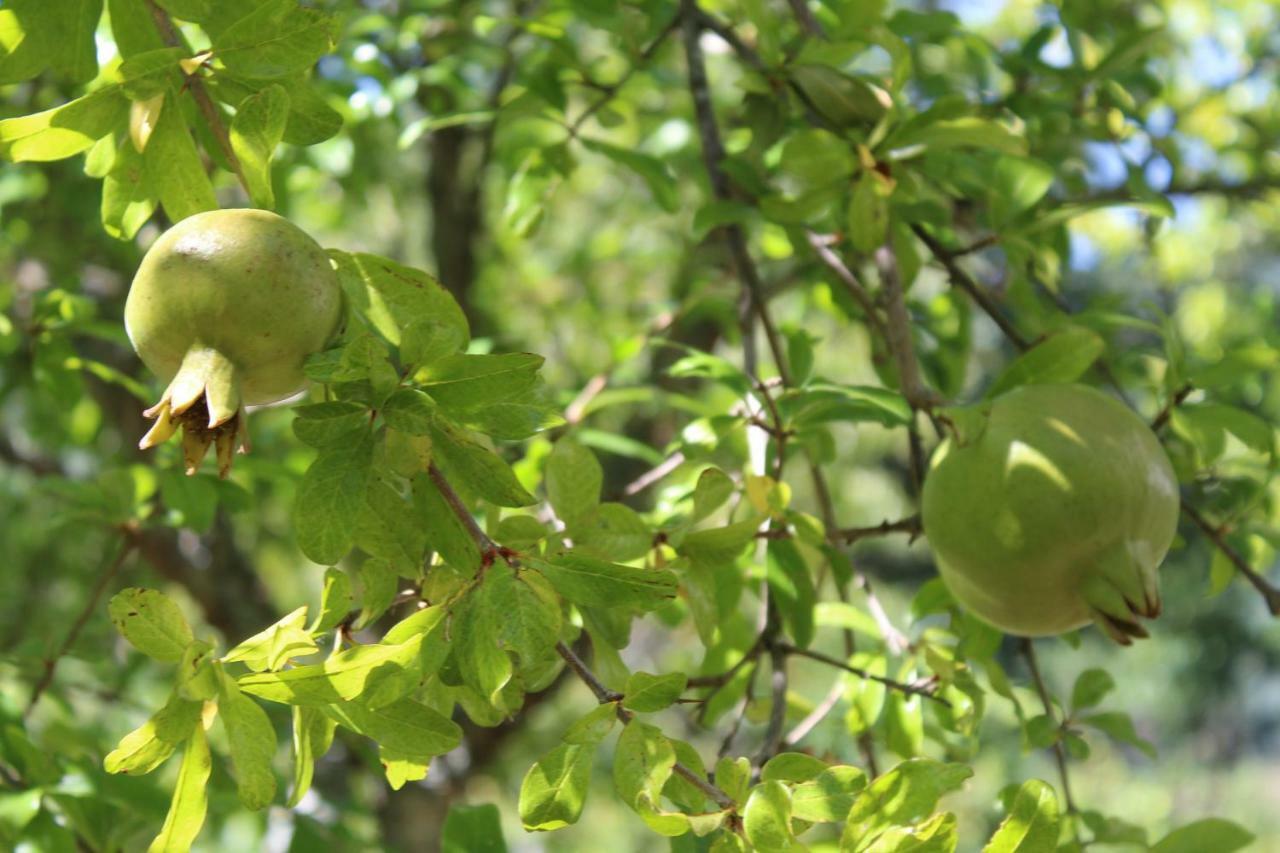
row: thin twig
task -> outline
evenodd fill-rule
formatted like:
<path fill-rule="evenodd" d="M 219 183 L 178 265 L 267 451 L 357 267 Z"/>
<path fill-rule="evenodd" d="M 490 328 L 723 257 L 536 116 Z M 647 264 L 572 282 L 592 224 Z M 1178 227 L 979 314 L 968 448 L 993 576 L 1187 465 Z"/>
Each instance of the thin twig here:
<path fill-rule="evenodd" d="M 1271 614 L 1280 617 L 1280 590 L 1250 566 L 1249 562 L 1226 540 L 1223 530 L 1211 522 L 1191 504 L 1184 500 L 1181 505 L 1182 512 L 1191 519 L 1234 566 L 1255 588 L 1262 596 Z"/>
<path fill-rule="evenodd" d="M 951 283 L 968 294 L 1018 349 L 1024 351 L 1030 348 L 1031 342 L 1022 336 L 991 297 L 984 290 L 956 261 L 956 256 L 920 225 L 913 223 L 910 227 L 920 240 L 925 243 L 936 260 L 946 269 Z"/>
<path fill-rule="evenodd" d="M 725 154 L 711 99 L 710 89 L 700 42 L 702 27 L 696 0 L 681 0 L 684 43 L 688 67 L 688 81 L 695 108 L 704 164 L 714 196 L 721 201 L 731 201 L 733 196 L 729 180 L 721 165 Z M 730 253 L 737 277 L 744 286 L 751 310 L 759 320 L 763 329 L 780 377 L 789 386 L 790 380 L 781 339 L 770 315 L 764 306 L 764 289 L 747 247 L 745 235 L 741 227 L 734 222 L 720 227 Z M 750 329 L 744 329 L 744 347 L 750 337 Z"/>
<path fill-rule="evenodd" d="M 826 39 L 826 32 L 809 7 L 806 0 L 789 0 L 789 4 L 794 16 L 801 27 L 808 35 L 818 38 Z"/>
<path fill-rule="evenodd" d="M 723 739 L 717 754 L 718 759 L 727 756 L 729 752 L 754 699 L 755 685 L 756 679 L 759 673 L 759 665 L 758 658 L 753 658 L 753 665 L 745 687 L 743 697 L 735 714 L 733 723 Z M 699 718 L 700 722 L 705 716 L 705 710 L 709 705 L 703 704 L 703 713 Z"/>
<path fill-rule="evenodd" d="M 838 679 L 832 686 L 822 701 L 783 738 L 783 744 L 787 746 L 794 746 L 806 737 L 835 707 L 839 702 L 844 693 L 845 687 Z"/>
<path fill-rule="evenodd" d="M 629 497 L 639 493 L 660 480 L 684 463 L 685 459 L 683 452 L 677 451 L 657 466 L 642 474 L 625 486 L 623 490 L 623 495 Z"/>
<path fill-rule="evenodd" d="M 1061 727 L 1062 723 L 1056 719 L 1053 702 L 1039 668 L 1032 638 L 1023 638 L 1021 650 L 1027 663 L 1046 715 L 1054 722 L 1055 726 Z M 1077 810 L 1071 791 L 1066 752 L 1061 736 L 1055 739 L 1053 747 L 1068 813 L 1074 814 Z"/>
<path fill-rule="evenodd" d="M 247 194 L 251 192 L 241 164 L 231 145 L 228 130 L 213 100 L 198 73 L 185 76 L 185 83 L 219 147 L 224 158 Z M 171 48 L 183 46 L 182 37 L 167 13 L 152 0 L 146 0 L 146 4 L 164 43 Z"/>
<path fill-rule="evenodd" d="M 1186 383 L 1176 391 L 1152 420 L 1150 426 L 1151 430 L 1158 433 L 1170 420 L 1175 409 L 1182 404 L 1195 388 L 1191 383 Z"/>
<path fill-rule="evenodd" d="M 670 34 L 680 26 L 681 12 L 677 12 L 654 40 L 642 50 L 636 62 L 632 64 L 618 81 L 600 87 L 602 96 L 584 109 L 569 126 L 569 136 L 576 136 L 586 121 L 609 103 L 635 74 L 648 63 Z"/>
<path fill-rule="evenodd" d="M 887 339 L 888 334 L 870 293 L 839 256 L 830 247 L 826 239 L 811 231 L 807 231 L 805 236 L 819 258 L 835 275 L 861 309 L 866 317 L 867 323 L 881 339 Z"/>
<path fill-rule="evenodd" d="M 34 688 L 23 715 L 29 716 L 44 693 L 53 682 L 57 665 L 73 646 L 82 631 L 97 608 L 103 594 L 126 560 L 134 552 L 136 545 L 132 528 L 121 528 L 122 536 L 118 544 L 118 550 L 107 559 L 91 592 L 87 601 L 61 644 L 53 656 L 44 660 L 44 673 Z"/>
<path fill-rule="evenodd" d="M 834 532 L 833 539 L 851 544 L 864 538 L 880 536 L 896 533 L 907 533 L 913 539 L 922 533 L 922 526 L 921 517 L 917 514 L 895 521 L 885 521 L 878 525 L 863 527 L 846 528 Z"/>
<path fill-rule="evenodd" d="M 762 744 L 756 762 L 756 767 L 761 767 L 778 752 L 783 741 L 787 707 L 788 675 L 786 645 L 774 642 L 769 647 L 771 670 L 770 680 L 771 690 L 771 701 L 769 718 Z"/>
<path fill-rule="evenodd" d="M 876 682 L 906 694 L 920 696 L 950 707 L 950 702 L 934 693 L 931 687 L 902 682 L 872 673 L 862 668 L 856 667 L 838 659 L 817 651 L 780 642 L 779 646 L 786 654 L 809 658 L 843 670 L 864 679 Z"/>
<path fill-rule="evenodd" d="M 428 467 L 428 476 L 453 511 L 456 517 L 462 522 L 468 533 L 483 553 L 492 553 L 497 550 L 497 545 L 478 524 L 470 511 L 465 505 L 434 462 Z"/>

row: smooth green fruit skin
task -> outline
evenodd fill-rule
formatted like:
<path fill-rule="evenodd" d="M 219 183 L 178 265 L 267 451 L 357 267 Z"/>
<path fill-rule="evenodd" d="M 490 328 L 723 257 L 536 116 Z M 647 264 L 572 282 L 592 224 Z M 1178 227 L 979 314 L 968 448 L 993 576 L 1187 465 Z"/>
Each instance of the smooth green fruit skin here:
<path fill-rule="evenodd" d="M 1095 617 L 1080 588 L 1098 574 L 1134 572 L 1146 578 L 1153 589 L 1155 572 L 1174 538 L 1179 509 L 1177 480 L 1162 447 L 1148 426 L 1125 406 L 1095 389 L 1078 385 L 1031 385 L 1015 389 L 991 402 L 985 429 L 962 447 L 950 438 L 936 451 L 923 493 L 923 525 L 943 579 L 961 605 L 1005 632 L 1026 636 L 1052 635 L 1079 628 Z"/>
<path fill-rule="evenodd" d="M 314 240 L 288 220 L 268 211 L 252 209 L 223 209 L 190 216 L 164 233 L 147 252 L 133 281 L 125 307 L 126 332 L 146 367 L 167 383 L 173 378 L 193 344 L 222 352 L 237 369 L 243 403 L 258 406 L 287 398 L 306 387 L 302 364 L 307 356 L 324 348 L 341 323 L 342 293 L 328 256 Z"/>

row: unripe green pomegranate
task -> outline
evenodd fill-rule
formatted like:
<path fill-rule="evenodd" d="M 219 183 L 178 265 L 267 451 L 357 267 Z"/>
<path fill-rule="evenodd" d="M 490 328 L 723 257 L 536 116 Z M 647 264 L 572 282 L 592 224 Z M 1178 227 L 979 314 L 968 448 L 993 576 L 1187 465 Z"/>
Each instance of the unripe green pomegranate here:
<path fill-rule="evenodd" d="M 324 348 L 339 328 L 342 311 L 341 290 L 329 258 L 315 241 L 286 219 L 266 210 L 228 208 L 188 217 L 163 234 L 147 252 L 131 285 L 125 308 L 125 327 L 133 346 L 147 367 L 169 385 L 158 403 L 144 413 L 156 422 L 139 443 L 144 450 L 168 439 L 181 425 L 187 473 L 194 473 L 211 444 L 215 444 L 220 475 L 226 476 L 235 449 L 247 450 L 244 406 L 270 404 L 294 395 L 306 386 L 303 364 L 307 356 Z"/>
<path fill-rule="evenodd" d="M 1157 617 L 1161 608 L 1156 572 L 1175 535 L 1180 502 L 1176 478 L 1162 447 L 1148 426 L 1127 407 L 1098 390 L 1079 385 L 1036 385 L 1020 387 L 975 408 L 960 426 L 961 437 L 945 440 L 934 456 L 923 492 L 923 525 L 942 577 L 958 601 L 978 616 L 1006 632 L 1026 636 L 1053 635 L 1093 622 L 1122 645 L 1147 634 L 1138 617 Z"/>

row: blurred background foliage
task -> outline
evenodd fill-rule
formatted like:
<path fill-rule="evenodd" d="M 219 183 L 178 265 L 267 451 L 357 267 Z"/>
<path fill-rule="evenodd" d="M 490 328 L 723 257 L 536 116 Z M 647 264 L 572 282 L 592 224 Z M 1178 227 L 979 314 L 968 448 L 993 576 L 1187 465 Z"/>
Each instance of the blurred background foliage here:
<path fill-rule="evenodd" d="M 779 324 L 790 340 L 813 341 L 814 374 L 849 383 L 878 383 L 876 347 L 843 290 L 805 243 L 804 228 L 838 232 L 843 213 L 808 184 L 821 178 L 788 161 L 794 95 L 710 32 L 702 40 L 734 179 L 780 201 L 771 214 L 711 207 L 681 49 L 669 31 L 677 4 L 660 0 L 348 0 L 320 3 L 342 21 L 337 51 L 321 60 L 312 83 L 343 128 L 319 144 L 281 149 L 274 175 L 277 208 L 329 246 L 382 254 L 435 271 L 467 310 L 480 346 L 545 354 L 547 384 L 572 412 L 577 438 L 599 454 L 607 494 L 660 513 L 685 494 L 708 460 L 740 471 L 746 450 L 730 436 L 714 447 L 704 414 L 729 407 L 713 388 L 667 373 L 681 352 L 666 341 L 740 360 L 737 279 L 711 224 L 742 221 Z M 1195 388 L 1171 424 L 1170 449 L 1189 489 L 1261 573 L 1274 566 L 1280 534 L 1273 456 L 1196 408 L 1207 400 L 1256 414 L 1269 438 L 1280 419 L 1280 152 L 1280 9 L 1266 0 L 1082 0 L 1078 2 L 821 0 L 808 6 L 831 43 L 808 37 L 782 0 L 708 0 L 700 6 L 771 66 L 800 55 L 886 80 L 901 74 L 900 96 L 920 110 L 956 94 L 1020 129 L 1044 170 L 1018 171 L 1056 202 L 1081 203 L 1070 220 L 1019 235 L 1019 213 L 992 202 L 999 156 L 967 149 L 937 153 L 914 167 L 942 192 L 917 197 L 924 218 L 943 201 L 948 246 L 1002 233 L 962 262 L 1032 338 L 1060 326 L 1064 310 L 1107 340 L 1109 367 L 1140 410 L 1150 418 L 1187 381 Z M 163 222 L 147 223 L 131 241 L 110 238 L 99 221 L 100 185 L 79 160 L 5 165 L 0 172 L 0 713 L 7 750 L 64 792 L 59 801 L 85 837 L 140 839 L 163 818 L 174 769 L 141 779 L 105 777 L 100 757 L 163 700 L 168 684 L 94 613 L 38 710 L 22 724 L 26 696 L 99 577 L 109 537 L 101 524 L 158 506 L 119 582 L 165 588 L 204 630 L 232 644 L 319 594 L 322 570 L 302 558 L 291 537 L 290 506 L 311 452 L 292 439 L 287 408 L 253 415 L 254 448 L 229 481 L 182 477 L 175 447 L 145 457 L 134 448 L 154 388 L 129 349 L 120 320 L 128 279 Z M 1257 850 L 1280 850 L 1280 624 L 1212 545 L 1188 527 L 1163 569 L 1167 605 L 1152 639 L 1120 652 L 1095 633 L 1041 644 L 1047 681 L 1060 694 L 1088 667 L 1107 668 L 1117 684 L 1108 706 L 1126 710 L 1160 757 L 1090 736 L 1091 755 L 1072 764 L 1077 800 L 1159 834 L 1205 814 L 1231 818 L 1259 835 Z M 469 728 L 466 748 L 437 762 L 428 781 L 391 794 L 367 745 L 342 741 L 318 767 L 316 788 L 298 810 L 241 811 L 227 773 L 216 770 L 202 850 L 431 849 L 451 802 L 500 803 L 513 850 L 654 850 L 666 846 L 611 797 L 594 797 L 578 825 L 550 835 L 524 835 L 513 815 L 521 775 L 591 703 L 586 691 L 562 679 L 509 724 Z M 909 300 L 927 378 L 953 401 L 974 400 L 1016 351 L 922 250 Z M 825 465 L 843 524 L 870 525 L 912 513 L 907 451 L 899 433 L 865 424 L 832 427 Z M 980 751 L 952 743 L 976 775 L 952 803 L 966 840 L 988 837 L 1002 786 L 1028 776 L 1055 779 L 1050 753 L 1027 747 L 1010 702 L 990 695 Z M 896 538 L 861 541 L 853 553 L 896 623 L 922 630 L 910 602 L 934 572 L 926 546 Z M 623 657 L 632 668 L 697 671 L 701 656 L 691 627 L 640 622 Z M 0 116 L 22 115 L 70 100 L 84 81 L 54 72 L 0 89 Z M 816 705 L 832 683 L 829 669 L 799 664 L 790 687 L 798 704 Z M 809 745 L 857 761 L 841 714 L 817 728 Z M 648 489 L 627 486 L 679 450 L 690 459 Z M 668 732 L 715 748 L 678 708 L 660 718 Z M 551 445 L 538 438 L 510 455 L 534 472 Z M 247 202 L 224 171 L 215 184 L 224 207 Z M 105 22 L 96 49 L 104 67 L 118 53 Z M 795 477 L 796 505 L 813 506 L 806 478 Z M 1026 676 L 1011 644 L 1000 657 L 1020 680 Z"/>

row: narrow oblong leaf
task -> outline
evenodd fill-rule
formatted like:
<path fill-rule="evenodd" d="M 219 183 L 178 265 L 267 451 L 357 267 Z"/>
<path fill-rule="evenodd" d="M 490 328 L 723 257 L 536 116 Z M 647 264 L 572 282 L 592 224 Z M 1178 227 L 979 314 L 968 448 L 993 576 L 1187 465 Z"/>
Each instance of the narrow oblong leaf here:
<path fill-rule="evenodd" d="M 213 766 L 205 731 L 202 725 L 197 724 L 187 741 L 180 770 L 168 813 L 161 831 L 148 848 L 148 853 L 187 853 L 203 825 L 207 810 L 207 795 L 206 786 Z"/>
<path fill-rule="evenodd" d="M 274 208 L 274 194 L 271 177 L 271 161 L 273 153 L 283 138 L 290 108 L 290 98 L 283 86 L 272 84 L 241 102 L 230 127 L 229 140 L 239 162 L 254 204 L 265 209 Z"/>
<path fill-rule="evenodd" d="M 202 703 L 185 700 L 175 691 L 165 706 L 141 726 L 122 738 L 115 750 L 108 754 L 104 760 L 104 769 L 111 774 L 143 775 L 150 772 L 167 760 L 180 745 L 189 738 L 195 726 L 199 724 Z"/>
<path fill-rule="evenodd" d="M 983 853 L 1038 853 L 1056 850 L 1059 833 L 1060 816 L 1057 795 L 1051 786 L 1039 780 L 1031 779 L 1021 786 L 1006 817 L 999 826 L 989 842 L 983 849 Z"/>
<path fill-rule="evenodd" d="M 269 805 L 276 791 L 276 782 L 271 766 L 277 743 L 274 729 L 264 710 L 254 701 L 241 693 L 234 679 L 219 670 L 219 692 L 218 703 L 219 717 L 224 725 L 240 801 L 246 808 L 257 810 Z"/>
<path fill-rule="evenodd" d="M 676 594 L 677 580 L 672 572 L 665 570 L 636 568 L 570 553 L 557 555 L 546 559 L 526 558 L 528 566 L 543 574 L 560 595 L 577 604 L 602 607 L 631 606 L 650 610 Z"/>
<path fill-rule="evenodd" d="M 1106 347 L 1105 341 L 1093 331 L 1079 327 L 1071 327 L 1052 335 L 1015 359 L 1001 374 L 987 392 L 987 397 L 992 398 L 1014 387 L 1031 384 L 1068 383 L 1082 376 L 1103 353 Z"/>

